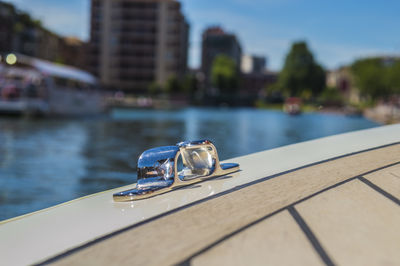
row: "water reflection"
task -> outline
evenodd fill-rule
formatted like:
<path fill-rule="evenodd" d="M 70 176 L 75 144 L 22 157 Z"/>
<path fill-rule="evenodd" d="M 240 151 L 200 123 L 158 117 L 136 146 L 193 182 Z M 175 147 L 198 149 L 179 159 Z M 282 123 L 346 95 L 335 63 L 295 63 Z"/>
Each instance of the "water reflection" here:
<path fill-rule="evenodd" d="M 225 159 L 310 139 L 350 131 L 377 126 L 377 124 L 362 118 L 322 114 L 305 114 L 295 117 L 276 111 L 244 109 L 202 109 L 190 108 L 179 111 L 166 111 L 144 110 L 139 111 L 123 110 L 115 110 L 110 117 L 81 120 L 52 120 L 0 119 L 0 220 L 40 209 L 85 195 L 131 183 L 135 180 L 137 158 L 141 152 L 152 147 L 174 144 L 182 140 L 190 140 L 206 138 L 213 140 L 218 148 L 220 159 Z"/>

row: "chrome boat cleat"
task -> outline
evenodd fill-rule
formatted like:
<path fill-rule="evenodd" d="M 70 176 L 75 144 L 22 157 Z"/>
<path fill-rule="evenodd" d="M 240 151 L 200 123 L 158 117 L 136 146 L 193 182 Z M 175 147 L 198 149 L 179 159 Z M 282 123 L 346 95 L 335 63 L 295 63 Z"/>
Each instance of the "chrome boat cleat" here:
<path fill-rule="evenodd" d="M 150 149 L 142 153 L 138 161 L 138 174 L 136 187 L 132 189 L 113 194 L 114 201 L 122 202 L 123 201 L 130 201 L 148 198 L 185 186 L 215 177 L 225 175 L 239 170 L 239 164 L 233 163 L 221 163 L 220 165 L 217 150 L 210 140 L 200 140 L 198 141 L 189 141 L 181 142 L 173 146 L 167 146 Z"/>

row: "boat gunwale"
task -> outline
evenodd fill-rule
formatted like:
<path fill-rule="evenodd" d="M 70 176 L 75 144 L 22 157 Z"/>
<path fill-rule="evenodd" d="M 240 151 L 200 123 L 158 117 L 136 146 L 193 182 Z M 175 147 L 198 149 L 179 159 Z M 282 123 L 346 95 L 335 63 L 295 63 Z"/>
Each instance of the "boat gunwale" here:
<path fill-rule="evenodd" d="M 226 190 L 205 198 L 192 202 L 188 204 L 160 214 L 142 221 L 120 229 L 116 231 L 100 237 L 61 253 L 36 264 L 34 265 L 46 265 L 60 260 L 86 248 L 130 230 L 141 226 L 163 217 L 168 216 L 180 211 L 213 199 L 221 197 L 225 195 L 268 180 L 287 174 L 311 167 L 340 159 L 351 156 L 397 145 L 400 145 L 400 141 L 360 151 L 354 152 L 323 160 L 299 167 L 288 170 L 258 179 L 248 183 Z M 367 171 L 334 184 L 311 194 L 276 210 L 227 235 L 195 253 L 182 261 L 177 265 L 185 265 L 192 259 L 231 237 L 252 226 L 272 216 L 285 210 L 289 210 L 296 205 L 322 193 L 357 179 L 363 182 L 363 176 L 391 167 L 395 166 L 400 164 L 400 161 L 399 161 L 371 170 Z M 391 200 L 400 205 L 399 200 L 395 197 L 387 192 L 382 190 L 385 193 L 379 192 Z M 328 259 L 323 259 L 324 261 L 331 261 Z"/>

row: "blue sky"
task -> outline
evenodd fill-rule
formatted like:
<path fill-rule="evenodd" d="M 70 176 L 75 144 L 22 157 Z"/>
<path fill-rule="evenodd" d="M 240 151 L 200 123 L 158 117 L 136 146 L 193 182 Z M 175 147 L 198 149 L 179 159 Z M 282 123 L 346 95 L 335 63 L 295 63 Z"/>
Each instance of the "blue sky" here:
<path fill-rule="evenodd" d="M 282 67 L 285 56 L 289 49 L 292 42 L 298 40 L 306 40 L 317 59 L 324 67 L 333 68 L 351 62 L 356 58 L 365 56 L 393 54 L 400 55 L 400 1 L 394 0 L 345 1 L 341 0 L 330 1 L 304 0 L 182 0 L 184 11 L 191 25 L 190 50 L 190 58 L 189 62 L 192 67 L 198 66 L 200 58 L 201 33 L 207 25 L 219 25 L 237 34 L 240 40 L 245 53 L 264 55 L 268 57 L 268 67 L 273 70 L 278 70 Z M 68 35 L 74 35 L 84 39 L 88 39 L 90 0 L 8 0 L 22 10 L 29 11 L 34 17 L 42 20 L 45 26 L 61 34 Z"/>

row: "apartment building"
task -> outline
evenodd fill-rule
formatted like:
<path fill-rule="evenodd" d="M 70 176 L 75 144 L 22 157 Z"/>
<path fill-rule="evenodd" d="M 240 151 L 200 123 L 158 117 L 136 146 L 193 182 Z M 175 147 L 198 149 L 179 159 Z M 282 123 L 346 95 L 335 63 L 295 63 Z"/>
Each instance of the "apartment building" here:
<path fill-rule="evenodd" d="M 122 90 L 126 92 L 139 93 L 146 92 L 152 82 L 162 85 L 172 76 L 182 77 L 187 70 L 188 44 L 189 25 L 181 11 L 181 4 L 174 0 L 91 0 L 91 16 L 90 67 L 91 72 L 98 76 L 104 86 L 111 89 Z"/>
<path fill-rule="evenodd" d="M 237 38 L 234 34 L 226 32 L 225 30 L 220 27 L 209 27 L 203 32 L 202 39 L 202 48 L 201 69 L 205 76 L 206 86 L 209 86 L 212 65 L 216 56 L 221 55 L 226 55 L 234 60 L 238 68 L 238 72 L 240 71 L 242 51 L 241 46 Z"/>

